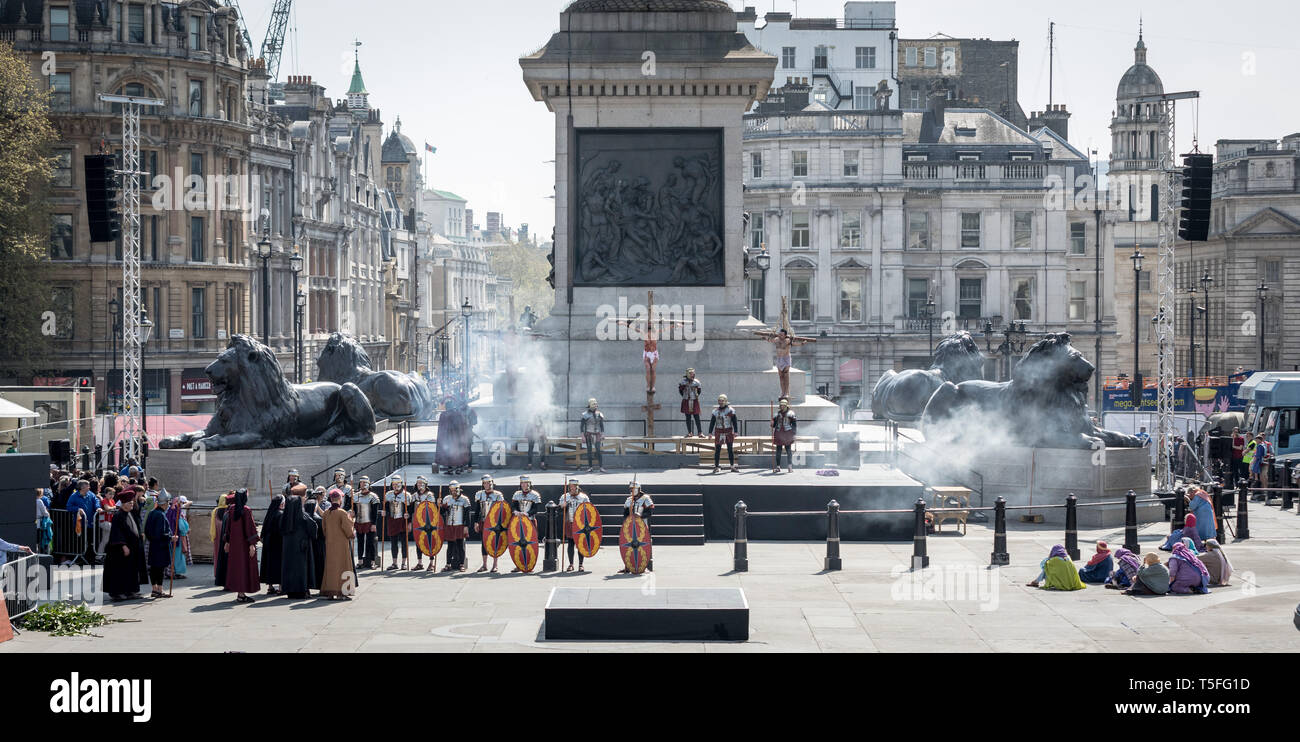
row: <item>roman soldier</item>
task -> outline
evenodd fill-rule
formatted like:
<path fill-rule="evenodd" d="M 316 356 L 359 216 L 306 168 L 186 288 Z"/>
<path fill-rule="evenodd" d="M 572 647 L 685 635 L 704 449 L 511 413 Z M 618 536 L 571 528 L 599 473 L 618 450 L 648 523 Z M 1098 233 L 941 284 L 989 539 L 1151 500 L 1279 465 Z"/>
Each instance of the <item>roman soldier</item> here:
<path fill-rule="evenodd" d="M 566 543 L 568 565 L 565 569 L 566 573 L 574 571 L 574 558 L 576 549 L 575 522 L 576 511 L 579 505 L 590 502 L 589 496 L 580 490 L 579 481 L 571 478 L 566 484 L 566 490 L 559 500 L 559 504 L 562 509 L 564 519 L 564 536 Z M 579 553 L 577 571 L 585 572 L 583 556 Z"/>
<path fill-rule="evenodd" d="M 436 493 L 429 488 L 427 478 L 422 475 L 417 477 L 416 484 L 416 489 L 412 497 L 412 515 L 416 504 L 423 502 L 430 502 L 435 504 L 435 508 L 440 508 L 440 503 Z M 419 571 L 424 568 L 422 561 L 423 554 L 416 548 L 417 562 L 414 570 Z M 437 554 L 431 556 L 431 561 L 427 571 L 436 571 Z"/>
<path fill-rule="evenodd" d="M 593 398 L 588 401 L 588 409 L 582 414 L 580 425 L 583 439 L 587 448 L 588 472 L 593 472 L 593 456 L 598 463 L 601 472 L 606 473 L 603 463 L 602 447 L 605 429 L 605 416 L 599 411 L 597 400 Z"/>
<path fill-rule="evenodd" d="M 377 559 L 376 530 L 376 522 L 380 513 L 380 498 L 370 489 L 370 478 L 363 476 L 358 479 L 358 487 L 352 503 L 352 511 L 358 536 L 357 540 L 358 562 L 361 568 L 372 569 Z"/>
<path fill-rule="evenodd" d="M 624 502 L 624 519 L 634 515 L 642 518 L 646 525 L 647 531 L 651 533 L 651 518 L 653 514 L 654 503 L 650 496 L 642 490 L 640 484 L 634 479 L 629 485 L 629 495 Z M 653 572 L 653 558 L 647 563 L 647 570 Z M 626 574 L 630 571 L 625 567 L 618 574 Z"/>
<path fill-rule="evenodd" d="M 448 549 L 447 565 L 443 571 L 466 571 L 466 555 L 465 544 L 468 530 L 467 525 L 470 519 L 471 501 L 462 491 L 458 481 L 453 480 L 449 486 L 449 493 L 443 497 L 442 504 L 443 528 L 443 537 Z"/>
<path fill-rule="evenodd" d="M 700 400 L 702 389 L 701 383 L 696 379 L 695 369 L 689 368 L 679 383 L 678 387 L 682 400 L 680 409 L 685 416 L 687 433 L 686 437 L 704 437 L 700 420 L 701 409 Z"/>
<path fill-rule="evenodd" d="M 297 469 L 290 469 L 288 473 L 285 485 L 283 487 L 283 494 L 287 500 L 289 496 L 293 487 L 301 482 L 301 478 Z"/>
<path fill-rule="evenodd" d="M 786 452 L 789 472 L 793 473 L 792 447 L 796 440 L 797 419 L 790 405 L 788 397 L 781 397 L 779 401 L 779 410 L 774 416 L 772 421 L 773 441 L 775 448 L 773 473 L 780 473 L 780 458 L 783 447 Z"/>
<path fill-rule="evenodd" d="M 392 477 L 392 489 L 386 493 L 384 503 L 386 532 L 390 541 L 393 562 L 386 571 L 394 571 L 399 569 L 397 558 L 400 545 L 402 559 L 400 569 L 404 570 L 409 569 L 409 546 L 407 536 L 408 515 L 411 508 L 411 493 L 406 490 L 403 479 L 399 474 Z"/>
<path fill-rule="evenodd" d="M 329 509 L 329 504 L 327 500 L 327 492 L 325 486 L 317 486 L 312 490 L 311 499 L 316 502 L 315 513 L 322 518 Z"/>
<path fill-rule="evenodd" d="M 520 479 L 520 488 L 512 496 L 511 505 L 514 512 L 531 519 L 536 527 L 536 519 L 535 512 L 540 509 L 541 501 L 539 493 L 532 489 L 531 478 L 527 475 L 522 475 Z M 511 572 L 521 571 L 516 567 Z"/>
<path fill-rule="evenodd" d="M 723 394 L 718 396 L 718 405 L 712 412 L 709 432 L 713 435 L 715 448 L 713 473 L 717 474 L 721 471 L 720 466 L 720 458 L 721 448 L 724 442 L 727 448 L 731 472 L 738 472 L 740 468 L 736 466 L 734 450 L 734 440 L 738 426 L 737 417 L 735 411 L 729 404 L 727 395 Z"/>
<path fill-rule="evenodd" d="M 505 498 L 503 493 L 494 489 L 494 483 L 492 477 L 486 473 L 482 477 L 482 488 L 474 495 L 474 531 L 480 535 L 481 544 L 482 564 L 478 572 L 488 572 L 487 563 L 486 535 L 483 529 L 488 510 L 495 502 L 504 502 Z M 492 572 L 497 572 L 498 557 L 493 557 Z"/>
<path fill-rule="evenodd" d="M 341 468 L 337 468 L 333 473 L 333 482 L 331 486 L 332 489 L 338 489 L 342 494 L 341 508 L 351 511 L 353 493 L 353 489 L 347 481 L 347 474 L 345 470 Z"/>

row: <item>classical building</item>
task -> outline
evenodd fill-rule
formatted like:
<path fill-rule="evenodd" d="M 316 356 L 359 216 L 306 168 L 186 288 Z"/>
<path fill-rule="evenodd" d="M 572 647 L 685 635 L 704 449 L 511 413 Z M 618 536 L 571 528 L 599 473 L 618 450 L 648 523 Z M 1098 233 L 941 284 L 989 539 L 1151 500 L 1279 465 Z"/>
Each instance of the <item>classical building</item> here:
<path fill-rule="evenodd" d="M 1025 129 L 1029 124 L 1018 100 L 1018 41 L 962 38 L 955 38 L 941 33 L 926 39 L 899 39 L 897 81 L 901 109 L 919 112 L 927 107 L 930 91 L 940 89 L 946 91 L 953 106 L 988 108 L 1017 127 Z"/>
<path fill-rule="evenodd" d="M 772 88 L 809 87 L 811 99 L 834 109 L 872 110 L 880 106 L 875 93 L 881 84 L 895 89 L 897 31 L 894 2 L 855 2 L 844 3 L 844 18 L 796 18 L 786 12 L 767 12 L 760 27 L 755 7 L 747 7 L 737 15 L 738 28 L 754 46 L 779 59 Z M 889 100 L 889 106 L 897 108 L 896 94 Z"/>

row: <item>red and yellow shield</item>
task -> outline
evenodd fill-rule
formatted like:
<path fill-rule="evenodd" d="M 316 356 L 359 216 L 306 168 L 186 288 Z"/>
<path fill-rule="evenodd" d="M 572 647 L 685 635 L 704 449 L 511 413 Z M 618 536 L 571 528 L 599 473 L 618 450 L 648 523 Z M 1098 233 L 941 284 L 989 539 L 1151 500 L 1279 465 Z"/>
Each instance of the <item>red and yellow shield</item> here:
<path fill-rule="evenodd" d="M 532 518 L 517 513 L 511 521 L 508 530 L 509 544 L 508 546 L 512 561 L 519 570 L 526 573 L 531 572 L 536 566 L 539 553 L 539 545 L 537 527 Z"/>
<path fill-rule="evenodd" d="M 512 514 L 509 504 L 503 501 L 499 501 L 490 505 L 482 525 L 482 537 L 484 546 L 488 554 L 495 558 L 499 557 L 507 551 L 509 543 L 509 525 Z"/>
<path fill-rule="evenodd" d="M 633 574 L 642 574 L 647 568 L 652 557 L 652 549 L 651 538 L 648 526 L 641 517 L 633 515 L 624 519 L 620 532 L 620 551 L 624 565 Z"/>
<path fill-rule="evenodd" d="M 433 502 L 420 502 L 415 505 L 413 520 L 413 534 L 420 554 L 433 557 L 440 553 L 443 543 L 441 532 L 441 515 L 437 504 Z"/>
<path fill-rule="evenodd" d="M 602 543 L 603 524 L 602 519 L 596 507 L 591 502 L 583 502 L 575 510 L 572 534 L 576 547 L 577 552 L 585 558 L 590 558 L 596 554 Z"/>

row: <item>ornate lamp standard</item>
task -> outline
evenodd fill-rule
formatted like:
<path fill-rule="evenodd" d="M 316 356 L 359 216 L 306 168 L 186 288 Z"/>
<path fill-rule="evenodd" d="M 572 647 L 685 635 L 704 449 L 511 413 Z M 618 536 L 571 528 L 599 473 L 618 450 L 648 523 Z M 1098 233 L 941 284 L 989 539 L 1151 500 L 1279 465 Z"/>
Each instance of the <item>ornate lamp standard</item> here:
<path fill-rule="evenodd" d="M 149 318 L 146 311 L 142 309 L 138 335 L 141 351 L 141 403 L 142 409 L 141 414 L 142 432 L 147 433 L 147 419 L 148 415 L 147 402 L 147 375 L 145 359 L 145 349 L 152 335 L 154 324 Z"/>
<path fill-rule="evenodd" d="M 473 307 L 468 297 L 466 297 L 461 308 L 461 315 L 465 324 L 465 345 L 463 357 L 465 380 L 465 393 L 467 401 L 470 397 L 471 373 L 470 367 L 471 333 L 470 321 L 473 313 Z"/>
<path fill-rule="evenodd" d="M 1210 326 L 1208 314 L 1210 305 L 1209 300 L 1209 290 L 1214 280 L 1207 271 L 1200 280 L 1200 282 L 1204 295 L 1204 362 L 1203 373 L 1207 376 L 1211 375 L 1209 350 L 1210 346 Z"/>
<path fill-rule="evenodd" d="M 1260 359 L 1259 370 L 1263 371 L 1267 369 L 1267 363 L 1265 357 L 1265 336 L 1264 332 L 1265 320 L 1266 300 L 1268 289 L 1267 285 L 1261 281 L 1257 289 L 1259 304 L 1258 330 Z"/>
<path fill-rule="evenodd" d="M 273 246 L 269 238 L 269 229 L 264 231 L 262 240 L 257 243 L 257 254 L 262 262 L 262 286 L 263 290 L 262 301 L 262 316 L 263 344 L 269 347 L 270 284 L 269 261 L 272 255 Z"/>
<path fill-rule="evenodd" d="M 933 321 L 936 310 L 936 304 L 931 296 L 929 297 L 922 313 L 922 317 L 926 320 L 928 335 L 928 352 L 932 359 L 934 354 L 933 333 Z"/>
<path fill-rule="evenodd" d="M 119 405 L 112 395 L 111 380 L 118 375 L 118 349 L 117 340 L 122 331 L 123 320 L 121 303 L 115 297 L 110 300 L 109 305 L 111 320 L 112 348 L 112 373 L 110 377 L 110 383 L 105 387 L 108 395 L 110 404 L 110 411 L 114 414 L 118 413 Z M 119 387 L 122 382 L 119 378 Z"/>
<path fill-rule="evenodd" d="M 1140 279 L 1144 257 L 1137 247 L 1130 257 L 1134 270 L 1134 319 L 1133 326 L 1134 360 L 1133 375 L 1131 385 L 1131 398 L 1135 410 L 1139 410 L 1144 390 L 1143 380 L 1139 372 L 1140 364 L 1140 306 L 1141 298 Z"/>
<path fill-rule="evenodd" d="M 300 286 L 299 277 L 304 268 L 304 260 L 300 252 L 296 248 L 290 260 L 291 269 L 294 275 L 294 280 L 293 284 L 296 288 L 295 297 L 295 337 L 294 358 L 296 383 L 303 384 L 303 376 L 301 368 L 304 361 L 302 339 L 302 312 L 305 305 L 305 294 Z"/>
<path fill-rule="evenodd" d="M 1022 354 L 1026 345 L 1028 333 L 1026 325 L 1022 322 L 1012 322 L 1003 331 L 1003 341 L 994 349 L 992 342 L 996 334 L 992 320 L 986 320 L 982 332 L 986 341 L 986 350 L 990 355 L 995 354 L 1000 358 L 999 367 L 999 375 L 1000 379 L 1010 375 L 1010 358 L 1014 355 Z"/>

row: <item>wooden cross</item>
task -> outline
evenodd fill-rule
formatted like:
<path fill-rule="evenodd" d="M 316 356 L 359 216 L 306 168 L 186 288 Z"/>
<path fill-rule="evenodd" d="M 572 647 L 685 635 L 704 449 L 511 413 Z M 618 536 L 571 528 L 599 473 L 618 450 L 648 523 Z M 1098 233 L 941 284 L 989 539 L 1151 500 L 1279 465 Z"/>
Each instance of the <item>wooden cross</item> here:
<path fill-rule="evenodd" d="M 654 394 L 647 391 L 647 400 L 645 405 L 641 406 L 641 410 L 645 412 L 646 416 L 647 437 L 651 438 L 655 437 L 655 411 L 661 409 L 662 405 L 654 402 Z"/>
<path fill-rule="evenodd" d="M 818 339 L 814 338 L 797 336 L 793 332 L 790 326 L 789 320 L 788 297 L 782 297 L 782 303 L 780 327 L 777 331 L 766 329 L 753 331 L 754 334 L 766 340 L 775 337 L 779 334 L 779 329 L 784 329 L 787 333 L 790 339 L 810 343 L 816 343 Z"/>

